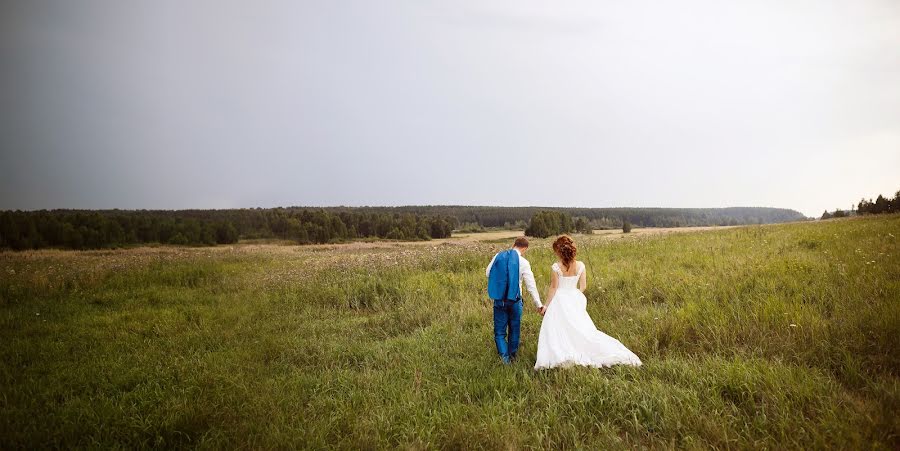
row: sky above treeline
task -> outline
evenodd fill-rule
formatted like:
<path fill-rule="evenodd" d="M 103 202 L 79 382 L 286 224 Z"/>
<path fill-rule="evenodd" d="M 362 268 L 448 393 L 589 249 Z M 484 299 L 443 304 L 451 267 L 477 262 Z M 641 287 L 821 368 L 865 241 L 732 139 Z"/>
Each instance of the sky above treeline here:
<path fill-rule="evenodd" d="M 23 1 L 0 3 L 0 209 L 89 208 L 160 209 L 351 205 L 492 205 L 684 207 L 765 206 L 797 209 L 810 217 L 900 188 L 900 1 L 838 0 L 724 2 L 715 0 L 538 2 L 534 1 L 173 1 Z"/>

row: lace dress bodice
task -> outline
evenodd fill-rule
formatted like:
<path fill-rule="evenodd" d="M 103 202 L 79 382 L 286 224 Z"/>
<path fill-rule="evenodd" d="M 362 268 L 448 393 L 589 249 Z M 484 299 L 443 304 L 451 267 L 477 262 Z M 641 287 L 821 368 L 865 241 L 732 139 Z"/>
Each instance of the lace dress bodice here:
<path fill-rule="evenodd" d="M 585 268 L 584 263 L 579 260 L 576 264 L 576 275 L 565 276 L 559 264 L 560 263 L 554 263 L 551 268 L 558 276 L 558 290 L 567 289 L 577 289 L 580 277 Z"/>

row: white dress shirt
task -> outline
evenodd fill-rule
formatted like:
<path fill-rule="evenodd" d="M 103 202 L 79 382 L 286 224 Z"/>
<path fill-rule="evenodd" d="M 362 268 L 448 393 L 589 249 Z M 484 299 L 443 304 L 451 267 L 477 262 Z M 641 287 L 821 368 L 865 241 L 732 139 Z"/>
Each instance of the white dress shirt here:
<path fill-rule="evenodd" d="M 529 262 L 524 258 L 519 250 L 515 248 L 512 248 L 519 254 L 519 275 L 520 283 L 523 281 L 532 298 L 532 300 L 536 308 L 542 308 L 543 306 L 536 285 L 535 279 Z M 486 269 L 486 276 L 488 276 L 496 258 L 496 254 Z"/>

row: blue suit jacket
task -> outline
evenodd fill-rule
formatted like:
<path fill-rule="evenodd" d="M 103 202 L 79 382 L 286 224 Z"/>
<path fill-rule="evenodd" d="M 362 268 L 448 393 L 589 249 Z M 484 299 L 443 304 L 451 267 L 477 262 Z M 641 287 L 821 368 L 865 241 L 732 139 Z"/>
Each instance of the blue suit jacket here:
<path fill-rule="evenodd" d="M 517 300 L 521 298 L 521 289 L 519 279 L 519 254 L 514 248 L 498 253 L 495 258 L 489 273 L 488 284 L 488 293 L 490 298 L 494 300 Z"/>

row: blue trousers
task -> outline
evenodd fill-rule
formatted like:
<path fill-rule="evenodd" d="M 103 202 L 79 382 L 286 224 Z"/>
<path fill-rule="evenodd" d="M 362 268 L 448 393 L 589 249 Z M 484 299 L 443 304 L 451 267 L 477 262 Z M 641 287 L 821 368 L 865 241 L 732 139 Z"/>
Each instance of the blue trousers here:
<path fill-rule="evenodd" d="M 515 356 L 519 347 L 520 335 L 520 325 L 523 306 L 522 299 L 516 300 L 494 300 L 494 336 L 498 354 L 506 361 Z"/>

